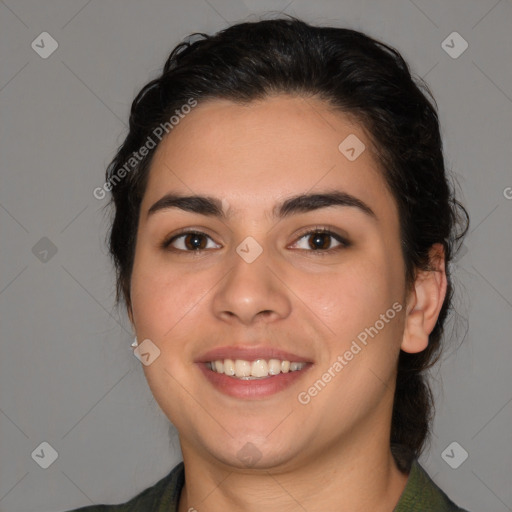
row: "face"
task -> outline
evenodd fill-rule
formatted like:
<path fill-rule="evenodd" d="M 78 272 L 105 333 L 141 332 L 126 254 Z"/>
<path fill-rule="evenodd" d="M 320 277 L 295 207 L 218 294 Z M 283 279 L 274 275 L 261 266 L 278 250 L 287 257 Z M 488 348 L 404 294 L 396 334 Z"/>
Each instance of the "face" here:
<path fill-rule="evenodd" d="M 143 367 L 150 388 L 160 407 L 179 431 L 184 457 L 194 455 L 232 467 L 284 468 L 307 463 L 320 453 L 388 437 L 397 361 L 404 328 L 405 267 L 401 251 L 397 208 L 372 151 L 371 143 L 361 126 L 319 100 L 280 95 L 243 106 L 224 100 L 210 100 L 195 107 L 160 144 L 154 157 L 141 207 L 131 285 L 132 319 L 139 342 L 148 339 L 152 361 Z M 181 196 L 203 196 L 199 199 L 180 200 Z"/>

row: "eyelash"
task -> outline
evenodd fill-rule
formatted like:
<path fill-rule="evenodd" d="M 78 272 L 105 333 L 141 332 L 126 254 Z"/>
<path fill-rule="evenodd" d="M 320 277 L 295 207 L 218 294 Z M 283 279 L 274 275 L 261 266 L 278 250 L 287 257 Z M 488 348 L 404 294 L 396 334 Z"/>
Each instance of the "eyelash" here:
<path fill-rule="evenodd" d="M 298 250 L 312 252 L 319 256 L 327 255 L 340 250 L 348 248 L 351 244 L 348 240 L 330 229 L 322 226 L 318 226 L 301 233 L 298 237 L 294 245 L 303 238 L 315 234 L 320 234 L 329 235 L 341 244 L 331 249 L 300 249 Z M 204 236 L 211 239 L 209 235 L 200 231 L 192 230 L 187 230 L 174 235 L 161 243 L 161 248 L 164 250 L 169 250 L 174 252 L 191 253 L 195 254 L 210 250 L 212 249 L 205 249 L 187 250 L 171 248 L 169 246 L 175 241 L 188 235 L 197 235 Z"/>

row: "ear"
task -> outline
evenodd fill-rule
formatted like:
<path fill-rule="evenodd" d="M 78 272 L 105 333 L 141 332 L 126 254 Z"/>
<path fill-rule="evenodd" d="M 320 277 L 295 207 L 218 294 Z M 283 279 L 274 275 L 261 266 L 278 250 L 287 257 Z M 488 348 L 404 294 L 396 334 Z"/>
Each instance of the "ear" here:
<path fill-rule="evenodd" d="M 419 271 L 412 289 L 408 297 L 407 303 L 405 325 L 401 349 L 409 353 L 418 353 L 427 348 L 430 334 L 435 326 L 446 295 L 447 285 L 444 248 L 442 244 L 438 243 L 432 246 L 430 250 L 430 260 L 433 270 L 427 271 Z"/>
<path fill-rule="evenodd" d="M 131 304 L 130 303 L 127 307 L 127 314 L 128 316 L 133 329 L 135 330 L 134 318 L 133 317 L 133 312 Z"/>

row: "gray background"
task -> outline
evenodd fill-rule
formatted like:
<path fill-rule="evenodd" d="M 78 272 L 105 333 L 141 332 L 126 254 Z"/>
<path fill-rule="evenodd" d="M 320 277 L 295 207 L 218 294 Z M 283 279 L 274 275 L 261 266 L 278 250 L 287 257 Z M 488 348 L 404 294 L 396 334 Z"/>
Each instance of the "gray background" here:
<path fill-rule="evenodd" d="M 398 48 L 417 74 L 426 78 L 438 102 L 448 165 L 452 169 L 472 219 L 471 230 L 453 273 L 458 287 L 455 313 L 447 327 L 451 341 L 442 363 L 432 374 L 438 404 L 432 445 L 421 461 L 433 478 L 458 504 L 474 511 L 499 512 L 512 510 L 512 396 L 511 375 L 512 289 L 510 224 L 512 209 L 512 143 L 512 4 L 511 0 L 279 1 L 190 0 L 186 2 L 98 0 L 36 1 L 0 0 L 0 159 L 2 185 L 0 190 L 1 262 L 0 291 L 2 350 L 0 362 L 0 510 L 4 512 L 59 511 L 93 503 L 113 503 L 127 500 L 165 475 L 181 459 L 177 439 L 148 389 L 140 364 L 130 350 L 133 334 L 124 312 L 114 309 L 114 280 L 104 241 L 108 224 L 106 201 L 93 198 L 92 189 L 103 184 L 104 169 L 126 133 L 129 105 L 140 87 L 157 74 L 172 47 L 193 31 L 215 32 L 236 21 L 255 19 L 267 10 L 283 11 L 311 22 L 357 28 Z M 453 470 L 440 454 L 454 440 L 469 453 L 468 460 Z M 452 58 L 441 45 L 454 30 L 470 44 L 459 58 Z M 31 454 L 45 441 L 55 449 L 59 456 L 49 468 L 42 469 Z M 45 60 L 30 45 L 45 30 L 60 46 Z M 453 458 L 460 457 L 461 449 L 456 447 Z"/>

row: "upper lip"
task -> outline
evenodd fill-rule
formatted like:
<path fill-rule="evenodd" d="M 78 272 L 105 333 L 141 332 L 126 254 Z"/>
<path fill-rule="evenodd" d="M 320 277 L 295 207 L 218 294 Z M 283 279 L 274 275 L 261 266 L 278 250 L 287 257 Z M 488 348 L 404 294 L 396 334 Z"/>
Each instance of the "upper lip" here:
<path fill-rule="evenodd" d="M 230 359 L 234 360 L 238 359 L 242 360 L 253 361 L 259 359 L 263 359 L 267 360 L 272 359 L 286 360 L 292 362 L 311 362 L 310 359 L 274 347 L 264 346 L 256 346 L 252 347 L 242 346 L 224 346 L 215 348 L 204 353 L 197 358 L 195 362 L 204 363 L 219 360 Z"/>

